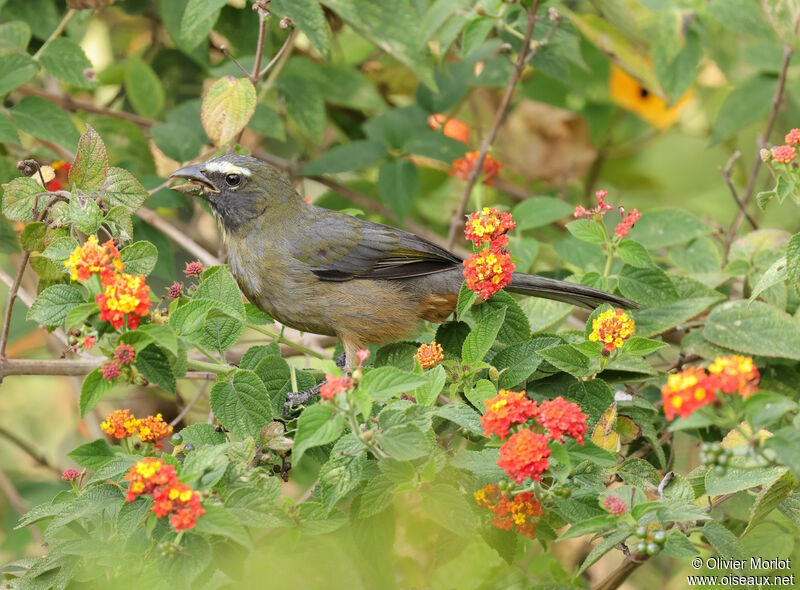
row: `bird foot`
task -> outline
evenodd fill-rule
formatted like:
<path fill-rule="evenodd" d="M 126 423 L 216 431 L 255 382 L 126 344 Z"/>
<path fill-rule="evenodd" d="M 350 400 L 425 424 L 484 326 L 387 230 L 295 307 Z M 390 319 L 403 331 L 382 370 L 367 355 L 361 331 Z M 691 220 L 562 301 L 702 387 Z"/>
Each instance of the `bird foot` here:
<path fill-rule="evenodd" d="M 299 407 L 305 404 L 319 396 L 321 388 L 325 381 L 323 381 L 308 389 L 298 392 L 289 392 L 285 400 L 283 413 L 286 420 L 294 419 L 299 414 Z"/>
<path fill-rule="evenodd" d="M 335 363 L 338 368 L 343 370 L 345 368 L 347 359 L 346 352 L 342 352 L 335 360 Z"/>

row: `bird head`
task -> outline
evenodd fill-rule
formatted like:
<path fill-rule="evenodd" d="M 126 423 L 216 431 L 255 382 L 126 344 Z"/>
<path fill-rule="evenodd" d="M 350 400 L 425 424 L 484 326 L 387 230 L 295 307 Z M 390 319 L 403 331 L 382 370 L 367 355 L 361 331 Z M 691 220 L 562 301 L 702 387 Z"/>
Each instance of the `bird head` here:
<path fill-rule="evenodd" d="M 185 179 L 186 183 L 171 188 L 199 196 L 208 202 L 213 213 L 228 232 L 235 231 L 250 221 L 278 208 L 302 203 L 302 199 L 296 193 L 289 182 L 279 171 L 262 160 L 249 156 L 237 154 L 226 154 L 204 162 L 184 167 L 173 173 L 170 178 Z"/>

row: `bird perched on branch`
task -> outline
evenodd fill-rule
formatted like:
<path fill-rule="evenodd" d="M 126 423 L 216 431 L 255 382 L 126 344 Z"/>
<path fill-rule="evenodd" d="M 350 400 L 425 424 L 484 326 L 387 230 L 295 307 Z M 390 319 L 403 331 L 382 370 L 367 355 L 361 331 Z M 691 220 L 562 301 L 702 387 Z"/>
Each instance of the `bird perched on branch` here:
<path fill-rule="evenodd" d="M 257 158 L 231 154 L 180 169 L 171 176 L 189 181 L 176 189 L 198 189 L 221 224 L 231 270 L 244 294 L 252 303 L 282 323 L 298 330 L 339 337 L 343 345 L 348 368 L 357 365 L 356 352 L 366 344 L 387 342 L 409 336 L 422 320 L 441 323 L 454 311 L 463 279 L 463 261 L 452 253 L 412 233 L 306 203 L 279 171 Z M 523 273 L 514 273 L 507 291 L 593 308 L 606 303 L 634 309 L 638 306 L 627 299 L 581 285 Z M 300 395 L 292 401 L 307 401 Z"/>

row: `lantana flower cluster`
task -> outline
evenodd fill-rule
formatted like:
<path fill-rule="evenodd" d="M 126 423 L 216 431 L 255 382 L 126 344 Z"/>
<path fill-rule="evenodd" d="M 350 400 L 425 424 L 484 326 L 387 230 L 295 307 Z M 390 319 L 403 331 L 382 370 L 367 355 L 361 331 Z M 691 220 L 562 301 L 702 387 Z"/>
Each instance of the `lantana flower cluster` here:
<path fill-rule="evenodd" d="M 114 357 L 103 363 L 101 367 L 101 374 L 106 381 L 115 381 L 124 372 L 129 371 L 128 367 L 135 361 L 135 351 L 133 347 L 126 343 L 119 343 L 115 350 Z"/>
<path fill-rule="evenodd" d="M 363 365 L 370 356 L 369 350 L 365 349 L 359 349 L 356 354 L 358 365 L 352 376 L 348 375 L 343 375 L 339 376 L 331 374 L 326 374 L 326 378 L 320 389 L 320 399 L 328 401 L 335 399 L 338 394 L 345 393 L 351 389 L 356 385 L 356 381 L 355 376 L 360 374 Z"/>
<path fill-rule="evenodd" d="M 131 502 L 143 495 L 151 496 L 154 500 L 152 511 L 160 518 L 168 516 L 170 523 L 175 531 L 180 531 L 193 528 L 198 518 L 206 513 L 201 504 L 201 495 L 189 486 L 179 481 L 174 466 L 164 463 L 163 459 L 153 458 L 144 458 L 132 466 L 125 478 L 129 483 L 125 498 L 126 502 Z"/>
<path fill-rule="evenodd" d="M 515 265 L 507 248 L 508 240 L 506 233 L 516 226 L 510 214 L 501 212 L 496 208 L 487 207 L 478 212 L 470 214 L 465 227 L 465 236 L 474 244 L 476 251 L 468 260 L 464 261 L 464 274 L 468 288 L 481 296 L 486 300 L 498 291 L 510 284 Z"/>
<path fill-rule="evenodd" d="M 529 538 L 535 538 L 536 523 L 539 517 L 543 514 L 541 504 L 530 491 L 517 494 L 510 498 L 506 497 L 500 490 L 496 484 L 489 484 L 474 493 L 474 497 L 479 506 L 486 508 L 495 515 L 491 523 L 496 528 L 508 531 L 513 530 Z"/>
<path fill-rule="evenodd" d="M 54 172 L 54 177 L 44 185 L 48 191 L 56 191 L 64 189 L 67 186 L 69 173 L 71 168 L 71 164 L 62 160 L 58 160 L 51 163 L 50 165 Z"/>
<path fill-rule="evenodd" d="M 449 173 L 458 178 L 466 181 L 470 178 L 480 159 L 480 151 L 471 151 L 466 153 L 464 157 L 454 160 Z M 481 169 L 484 184 L 491 186 L 494 180 L 497 176 L 504 165 L 498 160 L 489 154 L 486 154 Z"/>
<path fill-rule="evenodd" d="M 773 147 L 766 155 L 767 160 L 771 159 L 780 164 L 789 165 L 794 163 L 797 158 L 797 146 L 800 145 L 800 129 L 793 127 L 785 136 L 783 145 Z"/>
<path fill-rule="evenodd" d="M 435 367 L 440 362 L 444 359 L 444 355 L 442 346 L 434 341 L 429 344 L 421 344 L 415 354 L 415 359 L 423 369 L 427 369 Z"/>
<path fill-rule="evenodd" d="M 673 420 L 676 416 L 687 418 L 698 408 L 711 404 L 715 399 L 715 393 L 720 391 L 729 395 L 736 394 L 746 398 L 758 391 L 760 375 L 751 357 L 734 355 L 725 357 L 717 357 L 707 369 L 693 366 L 677 373 L 669 375 L 666 383 L 661 389 L 665 415 L 668 420 Z"/>
<path fill-rule="evenodd" d="M 592 322 L 592 331 L 589 336 L 590 342 L 599 342 L 603 344 L 603 351 L 606 355 L 622 347 L 626 341 L 635 333 L 635 322 L 621 309 L 610 309 L 598 315 Z"/>
<path fill-rule="evenodd" d="M 95 236 L 90 236 L 82 246 L 78 246 L 64 263 L 65 267 L 69 269 L 72 280 L 87 281 L 95 274 L 99 276 L 104 290 L 94 298 L 100 309 L 100 319 L 108 321 L 117 331 L 124 326 L 136 330 L 142 317 L 147 316 L 151 305 L 149 294 L 150 288 L 147 284 L 144 276 L 124 273 L 124 266 L 119 253 L 111 240 L 101 245 Z"/>
<path fill-rule="evenodd" d="M 591 222 L 593 220 L 601 224 L 603 216 L 609 211 L 614 208 L 606 202 L 608 191 L 604 190 L 600 190 L 595 193 L 598 203 L 594 208 L 588 209 L 580 205 L 576 206 L 573 215 L 576 219 L 580 219 L 585 218 Z M 622 220 L 615 227 L 614 232 L 618 239 L 622 239 L 626 237 L 635 224 L 640 220 L 641 216 L 640 212 L 635 207 L 631 212 L 626 212 L 625 208 L 621 206 L 618 209 Z"/>
<path fill-rule="evenodd" d="M 548 458 L 551 452 L 548 446 L 551 440 L 562 441 L 565 435 L 574 439 L 582 445 L 587 428 L 587 415 L 582 413 L 579 406 L 560 397 L 538 403 L 527 398 L 524 392 L 500 390 L 497 396 L 486 401 L 487 412 L 480 419 L 486 436 L 496 435 L 505 442 L 500 449 L 500 459 L 497 464 L 517 483 L 521 483 L 527 479 L 540 480 L 543 474 L 549 467 Z"/>
<path fill-rule="evenodd" d="M 428 126 L 435 131 L 441 130 L 445 136 L 465 144 L 469 142 L 470 128 L 468 124 L 454 117 L 448 117 L 444 114 L 438 113 L 429 116 L 427 119 Z"/>
<path fill-rule="evenodd" d="M 173 433 L 173 427 L 164 421 L 161 413 L 140 419 L 127 409 L 122 409 L 113 411 L 101 424 L 102 431 L 112 438 L 119 439 L 125 439 L 137 434 L 141 441 L 147 443 L 158 443 Z"/>

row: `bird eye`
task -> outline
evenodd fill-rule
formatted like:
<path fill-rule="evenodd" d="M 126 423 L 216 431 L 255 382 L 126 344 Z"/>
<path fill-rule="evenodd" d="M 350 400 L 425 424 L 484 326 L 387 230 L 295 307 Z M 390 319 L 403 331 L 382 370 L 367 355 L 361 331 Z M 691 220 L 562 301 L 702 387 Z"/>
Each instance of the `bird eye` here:
<path fill-rule="evenodd" d="M 239 185 L 241 181 L 241 175 L 233 173 L 225 176 L 225 180 L 228 185 L 232 187 L 235 187 Z"/>

